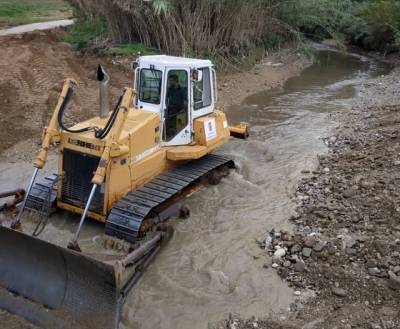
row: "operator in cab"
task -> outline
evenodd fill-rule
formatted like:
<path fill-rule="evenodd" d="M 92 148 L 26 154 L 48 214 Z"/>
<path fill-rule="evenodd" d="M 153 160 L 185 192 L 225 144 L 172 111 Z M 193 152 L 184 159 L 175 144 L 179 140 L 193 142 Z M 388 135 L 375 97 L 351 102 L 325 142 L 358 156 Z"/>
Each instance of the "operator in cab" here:
<path fill-rule="evenodd" d="M 167 138 L 168 140 L 174 137 L 178 133 L 177 128 L 177 116 L 182 113 L 186 113 L 188 105 L 187 92 L 184 87 L 183 89 L 179 82 L 179 77 L 175 74 L 170 75 L 168 80 L 167 101 L 167 111 L 166 122 Z"/>

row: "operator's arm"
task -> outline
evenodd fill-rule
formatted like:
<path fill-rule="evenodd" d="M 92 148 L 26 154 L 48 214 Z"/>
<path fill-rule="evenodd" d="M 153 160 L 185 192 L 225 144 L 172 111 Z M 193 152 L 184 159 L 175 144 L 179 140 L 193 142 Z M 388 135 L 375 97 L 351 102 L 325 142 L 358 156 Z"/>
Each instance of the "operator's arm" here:
<path fill-rule="evenodd" d="M 187 92 L 186 90 L 182 88 L 181 91 L 183 102 L 182 101 L 183 105 L 183 109 L 185 112 L 188 108 L 188 97 Z"/>

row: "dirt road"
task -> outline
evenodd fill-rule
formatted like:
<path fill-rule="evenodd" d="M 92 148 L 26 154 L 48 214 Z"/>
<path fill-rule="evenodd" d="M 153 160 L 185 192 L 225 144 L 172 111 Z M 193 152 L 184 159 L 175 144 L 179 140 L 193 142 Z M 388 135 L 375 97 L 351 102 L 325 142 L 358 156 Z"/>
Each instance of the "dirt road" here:
<path fill-rule="evenodd" d="M 35 23 L 22 25 L 14 27 L 2 29 L 0 31 L 0 36 L 4 36 L 13 35 L 40 30 L 48 30 L 53 29 L 59 27 L 65 27 L 74 24 L 74 21 L 70 19 L 66 19 L 64 20 L 59 20 L 40 23 Z"/>
<path fill-rule="evenodd" d="M 296 228 L 294 233 L 269 231 L 260 245 L 272 259 L 278 275 L 295 289 L 298 300 L 291 306 L 291 312 L 284 314 L 285 320 L 252 320 L 242 321 L 233 317 L 221 324 L 219 328 L 254 328 L 361 329 L 400 329 L 400 196 L 399 183 L 400 149 L 399 145 L 400 101 L 400 68 L 396 68 L 390 75 L 366 82 L 352 111 L 337 113 L 331 116 L 339 126 L 325 142 L 329 148 L 329 154 L 319 157 L 319 167 L 312 171 L 304 171 L 305 178 L 299 183 L 295 197 L 298 206 L 298 215 L 291 218 Z"/>

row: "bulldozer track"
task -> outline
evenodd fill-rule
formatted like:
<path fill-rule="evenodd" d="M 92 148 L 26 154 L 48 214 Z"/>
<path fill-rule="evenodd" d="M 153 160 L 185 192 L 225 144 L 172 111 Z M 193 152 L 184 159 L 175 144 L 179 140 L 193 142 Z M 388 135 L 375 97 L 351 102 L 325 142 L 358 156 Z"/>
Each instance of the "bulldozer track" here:
<path fill-rule="evenodd" d="M 140 229 L 142 224 L 145 219 L 152 216 L 157 217 L 156 208 L 179 194 L 191 185 L 197 182 L 199 179 L 213 170 L 225 165 L 235 167 L 232 160 L 223 156 L 211 154 L 200 159 L 191 161 L 157 177 L 142 187 L 129 193 L 116 204 L 112 209 L 108 217 L 106 224 L 106 234 L 131 242 L 135 242 L 140 236 Z"/>
<path fill-rule="evenodd" d="M 163 174 L 158 176 L 143 186 L 129 193 L 116 204 L 109 213 L 104 232 L 108 235 L 131 242 L 137 241 L 140 237 L 140 230 L 143 222 L 146 218 L 153 217 L 157 218 L 158 214 L 156 210 L 165 203 L 171 199 L 177 196 L 183 191 L 198 181 L 198 180 L 212 171 L 226 165 L 230 167 L 234 167 L 233 161 L 226 157 L 214 154 L 210 154 L 200 159 L 191 161 L 183 165 L 177 167 Z M 26 209 L 39 213 L 47 217 L 55 203 L 56 197 L 56 183 L 58 179 L 58 175 L 53 175 L 45 177 L 44 181 L 39 182 L 34 185 L 27 199 Z"/>

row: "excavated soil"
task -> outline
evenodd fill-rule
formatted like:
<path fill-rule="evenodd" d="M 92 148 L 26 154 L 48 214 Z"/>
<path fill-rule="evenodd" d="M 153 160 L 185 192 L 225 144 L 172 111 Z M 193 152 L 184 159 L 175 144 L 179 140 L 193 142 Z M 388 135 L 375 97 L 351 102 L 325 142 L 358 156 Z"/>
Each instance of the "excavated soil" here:
<path fill-rule="evenodd" d="M 18 157 L 31 154 L 36 148 L 41 135 L 41 131 L 48 122 L 53 110 L 64 79 L 68 77 L 75 79 L 78 83 L 76 94 L 70 107 L 67 112 L 67 117 L 77 121 L 94 115 L 98 109 L 98 88 L 95 74 L 98 63 L 104 65 L 111 76 L 111 92 L 114 97 L 132 80 L 129 68 L 109 58 L 78 54 L 73 52 L 69 45 L 59 42 L 62 32 L 35 32 L 17 36 L 1 37 L 0 58 L 0 111 L 1 115 L 0 130 L 0 154 L 24 140 L 24 145 L 19 145 L 11 150 L 9 155 Z"/>
<path fill-rule="evenodd" d="M 222 323 L 218 328 L 241 329 L 246 328 L 369 329 L 400 329 L 400 177 L 399 171 L 400 161 L 400 70 L 398 66 L 390 75 L 365 82 L 351 111 L 332 114 L 331 118 L 338 126 L 325 141 L 329 149 L 328 155 L 319 156 L 319 167 L 314 170 L 304 170 L 304 178 L 298 185 L 294 199 L 298 204 L 298 215 L 291 218 L 295 226 L 294 232 L 276 231 L 268 232 L 259 242 L 269 262 L 266 267 L 272 266 L 280 277 L 294 288 L 297 301 L 292 304 L 291 311 L 273 319 L 260 320 L 256 319 L 242 320 L 237 316 L 233 316 Z"/>

